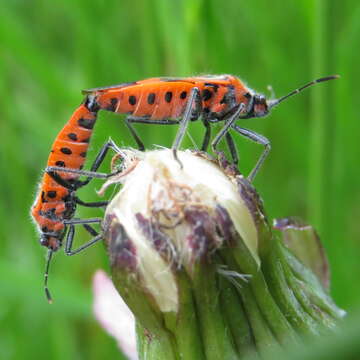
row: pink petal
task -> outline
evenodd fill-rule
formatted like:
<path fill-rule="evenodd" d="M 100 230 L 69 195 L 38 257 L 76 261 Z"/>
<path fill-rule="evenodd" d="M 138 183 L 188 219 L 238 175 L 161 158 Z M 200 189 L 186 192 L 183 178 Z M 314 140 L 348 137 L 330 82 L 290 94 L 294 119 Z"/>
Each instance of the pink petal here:
<path fill-rule="evenodd" d="M 93 310 L 96 318 L 105 330 L 116 339 L 121 350 L 127 355 L 130 360 L 138 360 L 136 345 L 135 324 L 135 320 L 133 315 L 125 303 L 117 292 L 111 280 L 104 271 L 98 270 L 95 274 L 93 280 L 93 285 L 94 299 Z"/>

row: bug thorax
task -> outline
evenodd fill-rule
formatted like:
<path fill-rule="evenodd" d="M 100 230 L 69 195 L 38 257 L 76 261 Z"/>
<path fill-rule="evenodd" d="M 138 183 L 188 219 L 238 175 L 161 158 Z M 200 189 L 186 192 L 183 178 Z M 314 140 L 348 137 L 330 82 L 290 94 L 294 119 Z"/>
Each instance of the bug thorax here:
<path fill-rule="evenodd" d="M 65 210 L 62 215 L 63 219 L 71 219 L 75 213 L 76 209 L 76 199 L 75 201 L 76 196 L 75 191 L 70 191 L 68 195 L 64 198 L 63 199 L 65 207 Z"/>

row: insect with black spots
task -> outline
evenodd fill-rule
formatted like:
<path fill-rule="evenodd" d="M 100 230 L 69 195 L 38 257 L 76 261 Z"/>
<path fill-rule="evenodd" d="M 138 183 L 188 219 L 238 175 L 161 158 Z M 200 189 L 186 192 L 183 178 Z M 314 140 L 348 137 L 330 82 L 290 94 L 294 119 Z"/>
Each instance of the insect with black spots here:
<path fill-rule="evenodd" d="M 99 111 L 103 110 L 126 115 L 125 123 L 141 151 L 145 146 L 131 124 L 136 123 L 171 125 L 178 124 L 181 125 L 172 147 L 176 159 L 176 153 L 186 132 L 189 122 L 200 119 L 205 127 L 205 133 L 201 148 L 202 152 L 208 149 L 211 137 L 211 124 L 221 122 L 225 124 L 211 142 L 211 148 L 216 154 L 218 145 L 224 136 L 235 164 L 238 160 L 237 152 L 230 129 L 249 139 L 264 146 L 264 150 L 247 178 L 252 182 L 271 148 L 269 140 L 263 136 L 252 131 L 238 126 L 236 120 L 267 116 L 271 109 L 288 98 L 317 83 L 339 78 L 337 75 L 316 79 L 278 99 L 269 99 L 247 87 L 239 78 L 231 75 L 204 76 L 181 78 L 154 78 L 111 86 L 84 90 L 85 99 L 59 133 L 54 142 L 37 196 L 31 212 L 40 232 L 40 243 L 49 249 L 45 275 L 45 289 L 49 302 L 51 298 L 47 286 L 49 266 L 52 254 L 60 248 L 65 237 L 65 252 L 69 255 L 75 254 L 100 240 L 101 236 L 89 224 L 102 222 L 99 218 L 89 219 L 73 219 L 77 205 L 96 207 L 105 207 L 107 202 L 84 203 L 76 195 L 76 191 L 89 183 L 93 177 L 105 178 L 109 175 L 96 172 L 109 150 L 115 146 L 110 140 L 103 146 L 88 172 L 82 169 L 85 162 L 90 140 Z M 75 250 L 71 250 L 75 232 L 75 225 L 82 225 L 94 238 Z M 86 176 L 86 180 L 80 181 L 80 176 Z"/>

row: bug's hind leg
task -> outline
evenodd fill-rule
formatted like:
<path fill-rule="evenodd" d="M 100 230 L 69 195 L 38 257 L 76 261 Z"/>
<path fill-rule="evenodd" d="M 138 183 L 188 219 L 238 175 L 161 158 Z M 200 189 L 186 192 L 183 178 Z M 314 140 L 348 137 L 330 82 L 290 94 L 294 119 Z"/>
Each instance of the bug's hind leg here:
<path fill-rule="evenodd" d="M 183 139 L 186 133 L 187 128 L 190 120 L 195 116 L 193 115 L 199 116 L 201 111 L 201 102 L 200 91 L 198 88 L 194 87 L 191 91 L 184 113 L 183 117 L 180 123 L 180 126 L 172 146 L 173 154 L 176 161 L 180 164 L 181 168 L 183 167 L 177 156 L 177 151 L 180 146 Z M 196 104 L 194 112 L 193 108 L 193 104 Z"/>
<path fill-rule="evenodd" d="M 236 146 L 232 137 L 230 133 L 228 131 L 225 136 L 226 141 L 234 164 L 237 165 L 239 160 L 238 153 Z"/>
<path fill-rule="evenodd" d="M 206 151 L 209 145 L 211 134 L 211 126 L 210 122 L 206 119 L 204 119 L 202 120 L 205 127 L 205 133 L 201 148 L 201 151 Z"/>
<path fill-rule="evenodd" d="M 269 153 L 271 149 L 270 141 L 265 137 L 264 136 L 250 130 L 242 128 L 236 125 L 233 125 L 233 129 L 240 134 L 257 143 L 263 145 L 265 149 L 264 150 L 261 155 L 256 164 L 248 176 L 248 180 L 251 182 L 253 181 L 257 173 L 258 172 Z"/>
<path fill-rule="evenodd" d="M 97 223 L 101 223 L 102 220 L 99 218 L 92 218 L 90 219 L 72 219 L 64 222 L 65 225 L 69 225 L 69 229 L 68 233 L 66 237 L 65 246 L 65 253 L 70 256 L 77 254 L 96 243 L 102 239 L 102 234 L 98 234 L 89 224 Z M 75 232 L 75 225 L 83 225 L 86 230 L 94 237 L 90 240 L 76 249 L 72 250 L 73 243 Z"/>

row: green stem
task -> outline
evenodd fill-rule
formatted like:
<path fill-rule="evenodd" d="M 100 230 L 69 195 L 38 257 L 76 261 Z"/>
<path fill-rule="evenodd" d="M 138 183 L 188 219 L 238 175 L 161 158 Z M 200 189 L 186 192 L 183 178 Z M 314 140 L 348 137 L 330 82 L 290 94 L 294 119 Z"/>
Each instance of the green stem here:
<path fill-rule="evenodd" d="M 247 274 L 252 276 L 249 283 L 259 308 L 278 341 L 282 344 L 297 342 L 297 335 L 287 320 L 274 300 L 270 292 L 262 272 L 258 267 L 258 266 L 248 249 L 240 237 L 239 236 L 236 242 L 236 246 L 225 250 L 222 252 L 229 266 L 234 260 L 236 268 L 229 268 L 235 270 L 241 274 Z"/>
<path fill-rule="evenodd" d="M 119 293 L 130 309 L 139 323 L 137 329 L 143 332 L 137 336 L 142 338 L 142 348 L 147 349 L 146 353 L 142 354 L 144 359 L 149 360 L 154 359 L 178 360 L 178 354 L 175 341 L 171 333 L 166 329 L 163 317 L 149 293 L 145 292 L 135 280 L 129 276 L 127 272 L 120 268 L 112 267 L 112 275 L 113 282 Z"/>
<path fill-rule="evenodd" d="M 267 352 L 279 349 L 279 343 L 276 338 L 268 323 L 263 315 L 262 310 L 259 306 L 249 283 L 239 282 L 239 287 L 236 289 L 241 297 L 245 311 L 254 339 L 256 347 L 260 354 L 266 355 Z M 233 253 L 232 249 L 221 250 L 221 256 L 223 257 L 224 261 L 228 268 L 241 274 L 244 273 L 239 269 L 238 265 L 232 255 Z M 251 282 L 252 278 L 248 281 Z"/>
<path fill-rule="evenodd" d="M 199 317 L 203 344 L 205 351 L 206 359 L 209 360 L 228 359 L 226 360 L 238 359 L 238 355 L 232 338 L 230 329 L 226 325 L 220 305 L 218 283 L 216 273 L 216 267 L 205 263 L 195 264 L 194 274 L 192 275 L 193 289 L 196 301 L 197 312 Z"/>
<path fill-rule="evenodd" d="M 243 356 L 255 348 L 255 344 L 251 328 L 241 298 L 236 289 L 229 279 L 221 275 L 219 281 L 221 296 L 220 294 L 221 306 L 224 312 L 228 324 L 231 330 L 234 341 L 236 345 L 239 356 Z"/>
<path fill-rule="evenodd" d="M 176 277 L 178 285 L 179 309 L 177 314 L 170 313 L 165 313 L 164 317 L 167 328 L 173 333 L 177 345 L 177 349 L 180 359 L 193 359 L 200 360 L 205 359 L 205 357 L 199 326 L 199 322 L 192 292 L 190 279 L 184 271 L 179 270 Z"/>
<path fill-rule="evenodd" d="M 251 327 L 255 342 L 256 348 L 260 355 L 265 357 L 268 353 L 274 351 L 279 350 L 280 346 L 278 342 L 270 328 L 268 323 L 264 317 L 256 301 L 253 293 L 249 285 L 250 284 L 244 284 L 239 291 L 240 296 L 241 295 L 249 323 Z"/>

